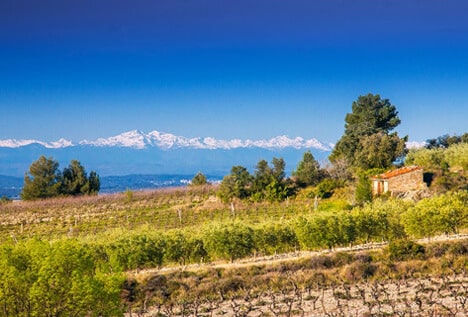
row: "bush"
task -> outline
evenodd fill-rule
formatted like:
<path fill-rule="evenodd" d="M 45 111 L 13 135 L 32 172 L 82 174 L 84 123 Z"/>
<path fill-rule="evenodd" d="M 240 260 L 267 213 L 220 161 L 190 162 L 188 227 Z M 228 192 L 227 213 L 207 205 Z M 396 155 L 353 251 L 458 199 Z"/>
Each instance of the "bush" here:
<path fill-rule="evenodd" d="M 236 259 L 251 255 L 254 248 L 254 236 L 252 228 L 237 222 L 236 223 L 212 225 L 203 237 L 203 241 L 210 257 L 222 259 L 229 259 L 231 262 Z"/>
<path fill-rule="evenodd" d="M 357 282 L 370 277 L 373 276 L 377 269 L 377 267 L 376 266 L 372 264 L 367 262 L 356 261 L 346 267 L 344 273 L 344 278 L 350 282 Z"/>
<path fill-rule="evenodd" d="M 464 255 L 468 254 L 468 246 L 466 241 L 460 241 L 452 244 L 448 247 L 448 253 L 453 255 L 456 256 Z"/>
<path fill-rule="evenodd" d="M 425 252 L 428 257 L 432 257 L 439 258 L 445 255 L 448 251 L 450 247 L 451 246 L 447 243 L 435 243 L 428 246 L 427 245 Z"/>
<path fill-rule="evenodd" d="M 85 316 L 114 316 L 121 315 L 120 291 L 124 281 L 123 275 L 117 272 L 110 273 L 106 263 L 101 263 L 95 256 L 88 247 L 73 240 L 64 240 L 53 243 L 32 240 L 25 243 L 20 243 L 13 246 L 0 246 L 0 301 L 2 305 L 1 316 Z"/>
<path fill-rule="evenodd" d="M 255 244 L 257 251 L 263 254 L 273 254 L 279 252 L 288 252 L 292 251 L 296 248 L 298 244 L 298 240 L 294 231 L 288 225 L 274 224 L 269 223 L 255 230 Z"/>
<path fill-rule="evenodd" d="M 468 226 L 468 192 L 464 191 L 450 192 L 446 194 L 426 199 L 420 201 L 412 208 L 403 214 L 403 220 L 405 224 L 405 229 L 408 233 L 418 237 L 431 236 L 444 233 L 458 233 L 459 229 Z"/>
<path fill-rule="evenodd" d="M 302 247 L 309 249 L 332 248 L 339 245 L 346 245 L 355 241 L 355 234 L 356 234 L 354 221 L 349 213 L 345 212 L 338 212 L 340 213 L 311 217 L 300 217 L 295 224 L 294 227 L 295 232 Z"/>
<path fill-rule="evenodd" d="M 412 259 L 420 259 L 424 257 L 425 253 L 425 248 L 421 245 L 409 240 L 397 240 L 390 242 L 387 248 L 388 255 L 390 260 L 395 261 L 402 261 Z"/>
<path fill-rule="evenodd" d="M 166 242 L 161 236 L 151 236 L 147 234 L 139 234 L 137 235 L 130 235 L 122 237 L 115 241 L 111 242 L 106 245 L 106 252 L 112 264 L 121 268 L 124 270 L 157 267 L 163 263 L 163 259 Z"/>
<path fill-rule="evenodd" d="M 344 182 L 339 180 L 327 178 L 320 182 L 317 186 L 315 190 L 316 195 L 321 198 L 328 198 L 332 196 L 334 192 L 337 188 L 343 187 L 344 183 Z"/>

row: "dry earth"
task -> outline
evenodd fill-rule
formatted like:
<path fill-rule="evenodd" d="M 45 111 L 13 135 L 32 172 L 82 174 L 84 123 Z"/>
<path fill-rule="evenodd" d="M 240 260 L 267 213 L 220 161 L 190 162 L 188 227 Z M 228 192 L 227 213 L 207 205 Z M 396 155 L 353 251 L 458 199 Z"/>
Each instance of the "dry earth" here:
<path fill-rule="evenodd" d="M 243 289 L 241 298 L 218 298 L 202 301 L 181 302 L 173 305 L 157 307 L 150 307 L 144 312 L 130 314 L 126 316 L 225 316 L 229 317 L 236 316 L 363 316 L 468 316 L 468 274 L 454 274 L 449 276 L 435 277 L 423 277 L 400 280 L 391 280 L 376 282 L 364 281 L 352 284 L 333 285 L 306 289 L 298 287 L 291 281 L 290 288 L 256 294 L 247 289 Z M 387 243 L 373 243 L 363 245 L 317 252 L 300 252 L 264 257 L 259 257 L 240 260 L 233 263 L 216 263 L 192 265 L 181 267 L 169 267 L 158 269 L 141 271 L 133 273 L 136 278 L 154 273 L 164 273 L 179 270 L 195 271 L 210 268 L 232 268 L 247 267 L 255 265 L 267 265 L 302 259 L 333 252 L 350 252 L 383 248 Z M 417 241 L 420 243 L 466 239 L 468 234 L 441 236 Z"/>
<path fill-rule="evenodd" d="M 244 299 L 213 300 L 208 302 L 182 303 L 177 305 L 158 308 L 153 306 L 144 314 L 133 314 L 133 316 L 222 316 L 230 317 L 235 316 L 349 316 L 449 316 L 455 317 L 468 316 L 468 276 L 462 275 L 456 275 L 442 278 L 427 278 L 369 283 L 361 283 L 317 289 L 298 289 L 286 292 L 270 292 L 251 297 L 246 289 Z"/>

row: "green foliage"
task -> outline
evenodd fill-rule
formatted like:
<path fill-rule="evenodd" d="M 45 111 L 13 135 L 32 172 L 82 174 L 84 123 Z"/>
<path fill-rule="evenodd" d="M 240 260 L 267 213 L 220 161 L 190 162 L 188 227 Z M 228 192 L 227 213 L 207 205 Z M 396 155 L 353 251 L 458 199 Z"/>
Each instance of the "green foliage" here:
<path fill-rule="evenodd" d="M 405 224 L 405 230 L 411 235 L 419 237 L 428 237 L 444 233 L 458 233 L 459 229 L 468 225 L 468 191 L 460 191 L 456 192 L 450 192 L 446 194 L 435 197 L 424 199 L 418 202 L 414 207 L 409 209 L 403 216 L 403 221 Z"/>
<path fill-rule="evenodd" d="M 412 259 L 418 259 L 423 257 L 425 253 L 425 247 L 410 240 L 402 239 L 400 240 L 395 240 L 389 243 L 387 249 L 388 255 L 390 260 L 395 261 L 402 261 Z"/>
<path fill-rule="evenodd" d="M 218 194 L 222 201 L 227 202 L 235 198 L 243 199 L 250 195 L 250 189 L 252 186 L 253 178 L 244 166 L 234 166 L 231 170 L 231 174 L 224 177 L 219 189 Z"/>
<path fill-rule="evenodd" d="M 82 191 L 86 194 L 95 195 L 97 195 L 100 189 L 100 180 L 99 176 L 95 171 L 91 171 L 88 178 L 88 183 L 85 185 L 88 187 L 87 190 Z"/>
<path fill-rule="evenodd" d="M 340 188 L 344 186 L 344 182 L 336 179 L 325 178 L 327 179 L 322 180 L 317 186 L 315 190 L 315 193 L 318 197 L 323 198 L 328 198 L 332 196 L 335 190 L 335 189 Z"/>
<path fill-rule="evenodd" d="M 238 222 L 232 222 L 234 223 L 220 224 L 214 224 L 208 228 L 207 232 L 203 237 L 204 244 L 210 256 L 216 258 L 229 259 L 231 262 L 236 259 L 244 257 L 251 254 L 254 249 L 254 232 L 251 228 Z"/>
<path fill-rule="evenodd" d="M 329 214 L 320 216 L 308 217 L 300 217 L 295 224 L 295 232 L 302 247 L 308 249 L 332 248 L 338 245 L 342 245 L 350 243 L 355 240 L 355 228 L 354 221 L 350 215 L 346 212 L 342 212 L 335 214 Z"/>
<path fill-rule="evenodd" d="M 287 196 L 289 192 L 284 180 L 285 174 L 284 170 L 285 168 L 285 161 L 281 158 L 273 158 L 272 161 L 273 167 L 269 166 L 267 161 L 263 160 L 260 160 L 257 165 L 254 173 L 253 184 L 251 192 L 253 201 L 260 201 L 265 199 L 271 202 L 284 200 Z"/>
<path fill-rule="evenodd" d="M 371 203 L 366 204 L 362 207 L 357 207 L 352 210 L 352 215 L 356 228 L 358 242 L 381 241 L 389 241 L 405 237 L 404 227 L 400 220 L 400 215 L 408 209 L 411 205 L 411 203 L 395 199 L 385 201 L 381 199 L 377 199 Z"/>
<path fill-rule="evenodd" d="M 402 138 L 400 139 L 396 133 L 386 134 L 382 132 L 380 132 L 367 136 L 360 137 L 359 146 L 360 150 L 355 153 L 355 166 L 363 169 L 380 168 L 387 168 L 391 166 L 393 162 L 405 155 L 405 143 L 408 138 Z"/>
<path fill-rule="evenodd" d="M 281 182 L 284 180 L 285 176 L 285 162 L 283 158 L 278 158 L 274 157 L 272 160 L 272 166 L 273 164 L 272 173 L 273 179 L 277 181 L 277 182 Z"/>
<path fill-rule="evenodd" d="M 199 262 L 208 256 L 204 246 L 203 240 L 192 235 L 188 235 L 180 231 L 174 231 L 166 235 L 165 240 L 166 238 L 164 258 L 166 263 L 177 263 L 183 265 L 190 262 Z"/>
<path fill-rule="evenodd" d="M 259 228 L 255 230 L 255 245 L 257 250 L 261 253 L 266 255 L 270 254 L 293 251 L 298 245 L 298 241 L 296 235 L 294 231 L 290 226 L 286 224 L 272 223 L 266 223 Z"/>
<path fill-rule="evenodd" d="M 390 167 L 393 161 L 404 154 L 404 144 L 406 138 L 400 139 L 396 133 L 389 133 L 401 123 L 395 106 L 391 104 L 388 99 L 381 99 L 379 95 L 368 94 L 364 96 L 359 96 L 358 100 L 353 102 L 352 107 L 352 112 L 347 114 L 345 118 L 345 132 L 334 148 L 329 158 L 331 162 L 336 162 L 342 159 L 346 159 L 352 166 L 364 168 L 382 167 L 386 168 Z"/>
<path fill-rule="evenodd" d="M 190 183 L 190 185 L 195 186 L 207 185 L 208 184 L 206 176 L 203 173 L 199 172 L 193 178 Z"/>
<path fill-rule="evenodd" d="M 416 150 L 411 150 L 408 154 L 404 164 L 411 165 L 419 165 L 426 171 L 425 175 L 430 176 L 425 179 L 426 182 L 434 192 L 442 193 L 448 191 L 452 191 L 468 188 L 468 143 L 459 143 L 451 144 L 448 148 L 442 147 L 421 148 Z"/>
<path fill-rule="evenodd" d="M 356 187 L 355 198 L 357 204 L 359 205 L 363 205 L 364 203 L 371 202 L 373 197 L 372 190 L 371 182 L 368 176 L 364 174 L 360 174 L 359 177 Z"/>
<path fill-rule="evenodd" d="M 455 144 L 446 149 L 444 155 L 445 160 L 450 167 L 458 167 L 464 170 L 464 171 L 468 171 L 468 141 L 464 143 Z"/>
<path fill-rule="evenodd" d="M 426 142 L 426 146 L 424 146 L 428 149 L 441 148 L 447 148 L 453 145 L 463 143 L 468 143 L 468 133 L 464 133 L 463 135 L 459 136 L 455 135 L 451 136 L 447 134 L 438 137 L 433 139 L 428 139 Z"/>
<path fill-rule="evenodd" d="M 105 273 L 105 263 L 97 261 L 87 247 L 73 240 L 60 241 L 53 244 L 32 240 L 27 243 L 23 243 L 12 246 L 1 246 L 0 251 L 0 301 L 2 305 L 0 316 L 111 316 L 121 314 L 120 306 L 120 287 L 123 281 L 123 276 L 118 273 Z"/>
<path fill-rule="evenodd" d="M 272 168 L 265 159 L 258 162 L 253 176 L 249 174 L 246 168 L 241 166 L 234 166 L 231 170 L 231 174 L 224 177 L 219 189 L 218 195 L 223 202 L 228 202 L 235 198 L 243 199 L 250 198 L 254 201 L 258 201 L 267 200 L 271 202 L 284 200 L 291 192 L 285 177 L 285 161 L 281 158 L 272 158 Z"/>
<path fill-rule="evenodd" d="M 409 166 L 412 165 L 416 165 L 421 167 L 425 170 L 438 170 L 446 164 L 444 157 L 444 150 L 439 148 L 430 149 L 422 148 L 420 149 L 413 149 L 409 151 L 407 155 L 405 160 L 405 164 Z"/>
<path fill-rule="evenodd" d="M 286 199 L 289 193 L 289 191 L 284 182 L 280 182 L 275 179 L 273 179 L 266 187 L 264 191 L 265 195 L 265 199 L 266 199 L 271 202 L 280 201 Z"/>
<path fill-rule="evenodd" d="M 257 198 L 256 200 L 260 200 L 264 198 L 264 192 L 263 192 L 268 185 L 273 179 L 273 171 L 269 166 L 267 160 L 260 160 L 257 164 L 254 173 L 254 177 L 252 189 Z"/>
<path fill-rule="evenodd" d="M 166 240 L 160 234 L 150 235 L 146 233 L 141 233 L 141 234 L 121 236 L 120 238 L 105 245 L 105 250 L 113 266 L 119 267 L 123 270 L 148 268 L 161 266 L 163 263 L 164 254 L 166 245 Z"/>
<path fill-rule="evenodd" d="M 315 159 L 310 151 L 304 153 L 302 160 L 298 164 L 297 169 L 292 174 L 295 179 L 295 181 L 300 187 L 304 187 L 308 186 L 315 185 L 320 181 L 321 177 L 320 165 Z"/>
<path fill-rule="evenodd" d="M 62 192 L 66 194 L 73 195 L 77 195 L 87 193 L 89 190 L 89 185 L 85 170 L 83 166 L 76 160 L 72 160 L 68 168 L 64 168 L 62 175 L 63 187 Z"/>
<path fill-rule="evenodd" d="M 99 177 L 93 170 L 88 177 L 83 166 L 76 160 L 72 160 L 69 166 L 60 172 L 58 162 L 52 158 L 47 158 L 43 155 L 39 159 L 31 164 L 29 171 L 25 176 L 23 189 L 20 196 L 24 200 L 31 200 L 55 197 L 63 195 L 66 196 L 89 195 L 98 193 L 100 189 L 100 182 Z"/>
<path fill-rule="evenodd" d="M 21 198 L 24 200 L 28 200 L 55 197 L 60 195 L 62 185 L 61 174 L 58 168 L 60 164 L 52 158 L 46 158 L 45 156 L 41 156 L 38 160 L 32 163 L 29 169 L 29 173 L 26 174 L 24 178 L 24 185 L 21 194 Z"/>

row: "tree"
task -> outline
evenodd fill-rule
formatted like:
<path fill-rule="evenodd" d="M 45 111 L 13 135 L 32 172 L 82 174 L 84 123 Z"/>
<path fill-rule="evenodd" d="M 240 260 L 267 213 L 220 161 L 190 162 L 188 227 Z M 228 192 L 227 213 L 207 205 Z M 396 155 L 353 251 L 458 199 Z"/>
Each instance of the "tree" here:
<path fill-rule="evenodd" d="M 68 167 L 64 168 L 63 172 L 60 172 L 58 162 L 52 158 L 46 158 L 42 155 L 38 160 L 32 163 L 29 170 L 29 174 L 25 175 L 23 190 L 20 197 L 24 200 L 30 200 L 54 197 L 62 195 L 69 196 L 96 194 L 100 191 L 100 182 L 99 177 L 93 170 L 88 177 L 84 168 L 79 161 L 75 160 L 71 161 Z"/>
<path fill-rule="evenodd" d="M 100 180 L 99 176 L 95 171 L 91 171 L 88 178 L 89 188 L 88 194 L 92 195 L 96 195 L 99 192 L 100 188 Z"/>
<path fill-rule="evenodd" d="M 315 159 L 313 155 L 310 151 L 304 153 L 302 160 L 298 164 L 297 169 L 292 174 L 295 178 L 296 183 L 300 186 L 303 187 L 315 185 L 320 181 L 320 165 Z"/>
<path fill-rule="evenodd" d="M 272 170 L 272 175 L 277 182 L 281 182 L 284 180 L 285 176 L 285 162 L 283 158 L 278 158 L 274 157 L 272 160 L 273 167 Z"/>
<path fill-rule="evenodd" d="M 46 158 L 45 156 L 41 156 L 38 160 L 32 163 L 29 169 L 29 173 L 26 173 L 24 179 L 24 185 L 21 194 L 21 198 L 24 200 L 30 200 L 60 196 L 62 184 L 62 179 L 61 174 L 58 168 L 60 164 L 52 158 Z"/>
<path fill-rule="evenodd" d="M 368 176 L 362 173 L 359 177 L 358 184 L 357 182 L 355 195 L 356 203 L 360 205 L 364 204 L 364 203 L 372 201 L 372 189 L 370 180 Z"/>
<path fill-rule="evenodd" d="M 373 140 L 380 139 L 379 147 L 374 147 L 375 152 L 379 153 L 391 151 L 385 155 L 391 158 L 397 158 L 402 155 L 401 145 L 406 139 L 401 139 L 397 142 L 394 140 L 399 137 L 396 132 L 391 134 L 389 133 L 401 123 L 395 106 L 390 103 L 389 99 L 381 99 L 380 95 L 369 94 L 364 96 L 359 96 L 357 101 L 354 101 L 352 105 L 352 112 L 347 114 L 345 118 L 345 133 L 337 143 L 330 156 L 330 161 L 334 162 L 344 158 L 354 167 L 358 167 L 362 158 L 368 153 L 360 153 L 366 150 L 365 146 Z M 383 167 L 374 165 L 385 163 L 385 168 L 389 167 L 388 160 L 375 155 L 368 161 L 365 168 Z M 378 136 L 370 137 L 377 134 Z"/>
<path fill-rule="evenodd" d="M 257 164 L 254 173 L 253 192 L 258 193 L 262 193 L 263 191 L 273 179 L 273 172 L 268 163 L 266 160 L 262 159 Z"/>
<path fill-rule="evenodd" d="M 192 179 L 190 184 L 194 186 L 206 185 L 208 184 L 206 176 L 203 173 L 199 172 L 198 172 Z"/>
<path fill-rule="evenodd" d="M 285 175 L 285 162 L 283 158 L 275 158 L 272 159 L 273 168 L 269 166 L 266 160 L 260 160 L 257 165 L 254 174 L 254 179 L 252 191 L 253 199 L 258 200 L 269 199 L 267 200 L 274 201 L 282 200 L 289 194 L 284 181 Z"/>
<path fill-rule="evenodd" d="M 419 237 L 428 237 L 440 234 L 457 234 L 460 228 L 466 227 L 468 223 L 468 192 L 464 190 L 454 192 L 450 192 L 446 194 L 421 200 L 412 208 L 408 209 L 403 216 L 403 220 L 405 224 L 405 230 L 410 234 Z"/>
<path fill-rule="evenodd" d="M 62 173 L 63 177 L 63 181 L 62 194 L 74 196 L 88 194 L 97 194 L 100 188 L 100 182 L 99 177 L 93 170 L 88 177 L 84 167 L 82 166 L 80 162 L 76 160 L 72 160 L 67 168 L 64 168 Z"/>
<path fill-rule="evenodd" d="M 447 148 L 451 146 L 452 145 L 462 143 L 468 143 L 468 133 L 464 133 L 463 135 L 459 136 L 455 135 L 451 136 L 447 134 L 440 136 L 436 138 L 426 140 L 426 143 L 425 148 L 429 149 L 438 148 Z"/>
<path fill-rule="evenodd" d="M 64 168 L 62 175 L 63 175 L 63 193 L 70 195 L 77 195 L 82 194 L 88 191 L 89 187 L 88 181 L 84 167 L 80 163 L 80 162 L 76 160 L 72 160 L 68 168 Z"/>
<path fill-rule="evenodd" d="M 242 199 L 248 197 L 252 186 L 253 178 L 245 167 L 241 166 L 233 166 L 231 170 L 231 174 L 224 177 L 221 183 L 220 188 L 218 194 L 222 200 L 226 202 L 234 198 L 238 198 Z"/>
<path fill-rule="evenodd" d="M 405 143 L 408 139 L 406 137 L 401 139 L 395 134 L 384 134 L 382 131 L 368 136 L 365 136 L 360 139 L 360 146 L 361 150 L 355 154 L 356 160 L 355 165 L 363 169 L 380 168 L 386 168 L 390 166 L 399 158 L 403 157 L 405 153 Z"/>

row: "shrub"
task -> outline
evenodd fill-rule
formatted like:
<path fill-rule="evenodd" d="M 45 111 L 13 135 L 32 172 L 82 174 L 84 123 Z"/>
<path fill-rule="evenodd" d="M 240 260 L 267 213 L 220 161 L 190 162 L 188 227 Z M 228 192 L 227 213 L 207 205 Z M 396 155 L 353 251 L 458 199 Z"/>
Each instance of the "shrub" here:
<path fill-rule="evenodd" d="M 351 264 L 345 267 L 344 274 L 345 279 L 349 281 L 350 282 L 357 282 L 363 279 L 366 279 L 372 276 L 373 276 L 377 269 L 377 267 L 376 266 L 372 264 L 367 262 L 356 261 Z"/>
<path fill-rule="evenodd" d="M 397 240 L 390 242 L 387 248 L 388 255 L 390 260 L 401 261 L 417 258 L 422 258 L 425 253 L 425 248 L 421 245 L 409 240 Z"/>
<path fill-rule="evenodd" d="M 458 233 L 458 229 L 465 227 L 468 223 L 468 191 L 459 191 L 457 192 L 450 192 L 446 194 L 435 197 L 424 199 L 418 202 L 414 207 L 409 209 L 403 216 L 403 220 L 405 224 L 405 230 L 410 234 L 417 236 L 432 236 L 436 234 L 447 233 Z"/>
<path fill-rule="evenodd" d="M 204 235 L 203 237 L 203 241 L 210 257 L 222 259 L 229 259 L 231 262 L 236 259 L 251 255 L 254 248 L 254 236 L 252 228 L 237 222 L 225 224 L 212 225 Z"/>
<path fill-rule="evenodd" d="M 317 186 L 315 190 L 316 195 L 321 198 L 328 198 L 332 196 L 334 192 L 337 188 L 343 187 L 344 183 L 344 182 L 339 180 L 327 178 L 320 182 Z"/>
<path fill-rule="evenodd" d="M 448 251 L 450 247 L 451 246 L 447 243 L 433 243 L 435 244 L 430 244 L 430 245 L 426 247 L 426 251 L 425 252 L 428 257 L 432 257 L 439 258 L 445 255 Z"/>
<path fill-rule="evenodd" d="M 448 247 L 448 253 L 453 255 L 456 256 L 464 255 L 468 254 L 468 246 L 466 241 L 460 241 L 452 244 Z"/>
<path fill-rule="evenodd" d="M 85 316 L 116 316 L 121 314 L 120 294 L 124 280 L 122 275 L 117 272 L 109 273 L 105 263 L 99 263 L 87 246 L 81 244 L 74 240 L 63 240 L 53 243 L 31 240 L 25 243 L 20 243 L 14 246 L 0 246 L 0 301 L 2 305 L 1 316 Z"/>
<path fill-rule="evenodd" d="M 273 224 L 269 223 L 255 230 L 255 245 L 257 250 L 263 254 L 273 254 L 279 252 L 286 252 L 293 251 L 296 247 L 298 245 L 298 241 L 295 232 L 287 225 L 280 225 L 279 223 Z"/>
<path fill-rule="evenodd" d="M 117 241 L 110 242 L 106 247 L 106 251 L 110 259 L 111 263 L 125 270 L 147 268 L 160 266 L 163 262 L 163 259 L 166 242 L 161 236 L 151 236 L 147 234 L 138 234 L 136 235 L 130 235 L 119 238 Z"/>

